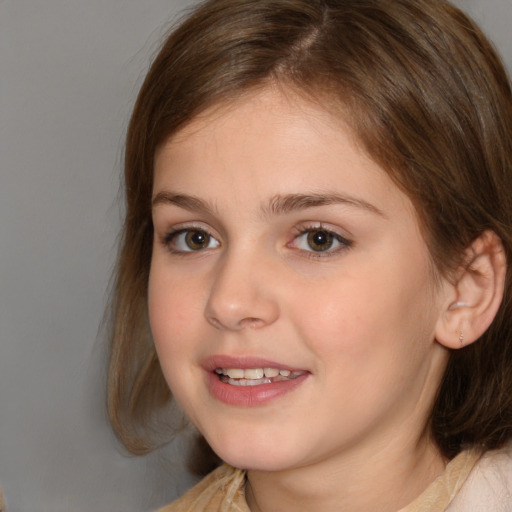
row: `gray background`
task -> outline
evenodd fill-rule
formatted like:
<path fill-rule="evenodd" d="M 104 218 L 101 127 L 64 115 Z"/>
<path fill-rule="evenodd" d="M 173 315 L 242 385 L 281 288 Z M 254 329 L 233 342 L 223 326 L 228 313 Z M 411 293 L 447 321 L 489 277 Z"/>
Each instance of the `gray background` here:
<path fill-rule="evenodd" d="M 176 442 L 165 451 L 143 458 L 128 457 L 117 444 L 105 420 L 104 398 L 105 350 L 100 328 L 108 282 L 114 258 L 120 212 L 117 200 L 123 139 L 129 113 L 146 68 L 171 20 L 192 2 L 183 0 L 0 0 L 0 427 L 0 481 L 7 503 L 7 512 L 127 512 L 152 510 L 173 498 L 192 482 L 180 457 L 182 442 Z M 512 66 L 512 0 L 461 0 L 457 3 L 470 12 L 497 44 L 510 70 Z"/>

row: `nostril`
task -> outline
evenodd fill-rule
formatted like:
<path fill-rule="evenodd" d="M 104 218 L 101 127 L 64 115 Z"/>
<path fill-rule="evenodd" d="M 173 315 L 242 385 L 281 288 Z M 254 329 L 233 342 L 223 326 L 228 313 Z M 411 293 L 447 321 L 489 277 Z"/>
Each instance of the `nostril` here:
<path fill-rule="evenodd" d="M 251 275 L 242 274 L 242 269 L 237 270 L 237 266 L 225 267 L 218 274 L 215 281 L 211 287 L 203 313 L 208 323 L 217 329 L 227 330 L 256 329 L 273 323 L 279 317 L 279 309 L 276 298 L 267 289 L 268 283 Z"/>
<path fill-rule="evenodd" d="M 240 327 L 246 327 L 254 329 L 261 327 L 264 323 L 262 319 L 256 318 L 251 318 L 245 318 L 244 319 L 240 321 Z"/>
<path fill-rule="evenodd" d="M 253 317 L 247 317 L 240 320 L 234 325 L 226 325 L 217 318 L 212 316 L 208 316 L 207 319 L 208 323 L 217 329 L 223 330 L 228 329 L 235 329 L 235 330 L 247 328 L 252 329 L 256 329 L 261 327 L 265 325 L 265 323 L 262 319 Z"/>
<path fill-rule="evenodd" d="M 213 317 L 207 317 L 207 321 L 214 327 L 217 329 L 226 329 L 226 328 L 217 318 Z"/>

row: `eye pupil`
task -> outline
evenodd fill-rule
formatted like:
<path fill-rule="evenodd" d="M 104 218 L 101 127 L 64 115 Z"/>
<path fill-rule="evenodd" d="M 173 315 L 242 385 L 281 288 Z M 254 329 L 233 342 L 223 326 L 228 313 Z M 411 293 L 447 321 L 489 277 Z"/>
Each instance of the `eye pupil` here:
<path fill-rule="evenodd" d="M 208 247 L 210 241 L 210 237 L 207 232 L 199 231 L 191 231 L 186 234 L 185 240 L 188 247 L 193 250 L 200 250 Z"/>
<path fill-rule="evenodd" d="M 324 251 L 330 249 L 333 243 L 333 235 L 326 231 L 311 231 L 308 235 L 307 239 L 309 247 L 313 250 L 319 252 Z"/>

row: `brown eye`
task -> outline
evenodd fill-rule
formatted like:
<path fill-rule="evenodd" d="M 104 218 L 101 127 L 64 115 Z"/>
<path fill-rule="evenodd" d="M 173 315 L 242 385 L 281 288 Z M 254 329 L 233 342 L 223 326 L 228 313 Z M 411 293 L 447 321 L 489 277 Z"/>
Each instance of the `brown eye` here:
<path fill-rule="evenodd" d="M 203 231 L 187 231 L 185 234 L 185 242 L 188 248 L 193 251 L 196 251 L 208 248 L 211 238 L 209 234 Z"/>
<path fill-rule="evenodd" d="M 336 232 L 319 225 L 318 227 L 304 228 L 300 232 L 294 239 L 290 246 L 299 250 L 305 253 L 309 253 L 310 257 L 333 256 L 340 253 L 344 250 L 349 248 L 353 245 L 352 241 L 345 238 Z"/>
<path fill-rule="evenodd" d="M 322 230 L 316 230 L 314 231 L 309 231 L 307 234 L 307 243 L 310 249 L 316 252 L 320 252 L 325 251 L 332 248 L 334 241 L 334 237 L 332 233 Z"/>
<path fill-rule="evenodd" d="M 187 253 L 196 252 L 207 249 L 213 249 L 219 247 L 220 242 L 206 231 L 201 229 L 182 229 L 168 234 L 165 238 L 164 243 L 173 253 Z"/>

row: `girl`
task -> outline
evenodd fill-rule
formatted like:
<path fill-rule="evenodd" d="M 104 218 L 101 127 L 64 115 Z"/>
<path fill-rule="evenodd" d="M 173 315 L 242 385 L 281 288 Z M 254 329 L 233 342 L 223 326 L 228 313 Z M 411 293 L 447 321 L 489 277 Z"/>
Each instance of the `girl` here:
<path fill-rule="evenodd" d="M 165 511 L 439 511 L 512 510 L 512 463 L 508 442 L 512 435 L 512 314 L 510 261 L 512 257 L 512 94 L 504 68 L 483 34 L 463 13 L 442 0 L 211 0 L 202 4 L 167 38 L 142 87 L 128 130 L 126 153 L 126 219 L 116 281 L 109 389 L 110 418 L 123 443 L 136 454 L 153 448 L 144 436 L 167 410 L 172 395 L 224 464 Z"/>

